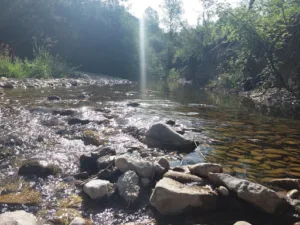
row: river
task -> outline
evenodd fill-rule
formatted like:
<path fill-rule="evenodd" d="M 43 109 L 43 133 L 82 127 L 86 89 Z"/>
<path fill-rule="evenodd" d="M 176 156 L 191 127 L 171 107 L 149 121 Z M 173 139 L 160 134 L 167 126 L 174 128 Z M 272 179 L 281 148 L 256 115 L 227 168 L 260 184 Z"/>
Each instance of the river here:
<path fill-rule="evenodd" d="M 52 218 L 57 212 L 58 208 L 69 208 L 77 210 L 87 217 L 92 219 L 98 224 L 119 224 L 128 222 L 151 221 L 157 220 L 159 224 L 166 224 L 151 212 L 146 202 L 133 211 L 120 203 L 104 203 L 100 205 L 79 200 L 75 197 L 81 192 L 75 187 L 73 175 L 79 172 L 79 155 L 96 150 L 97 146 L 85 145 L 80 136 L 83 129 L 95 130 L 100 134 L 104 144 L 111 146 L 116 149 L 117 153 L 126 153 L 129 149 L 133 152 L 148 148 L 125 130 L 129 127 L 134 127 L 140 130 L 149 128 L 152 124 L 169 120 L 175 120 L 177 125 L 176 129 L 181 131 L 188 127 L 184 135 L 190 139 L 200 141 L 197 149 L 191 153 L 170 152 L 166 153 L 160 150 L 153 150 L 153 154 L 166 154 L 172 166 L 194 164 L 200 162 L 211 162 L 223 164 L 225 172 L 240 178 L 245 178 L 262 184 L 275 178 L 300 178 L 300 121 L 277 116 L 269 115 L 267 110 L 260 112 L 251 100 L 241 97 L 211 93 L 188 84 L 166 91 L 157 85 L 149 87 L 146 95 L 141 96 L 138 84 L 127 82 L 115 84 L 113 82 L 107 85 L 61 88 L 7 89 L 0 100 L 0 181 L 2 193 L 13 193 L 25 190 L 36 190 L 41 193 L 42 201 L 37 204 L 0 204 L 2 212 L 15 209 L 25 209 L 36 214 L 45 219 Z M 62 176 L 45 179 L 26 180 L 17 176 L 18 168 L 25 159 L 42 159 L 58 165 L 62 168 L 63 172 Z M 95 121 L 84 125 L 68 125 L 68 116 L 51 113 L 53 109 L 71 109 L 76 111 L 76 116 L 83 120 Z M 47 96 L 56 95 L 61 97 L 62 101 L 48 101 Z M 138 107 L 126 106 L 130 102 L 140 103 Z M 96 122 L 107 120 L 110 122 L 101 124 Z M 267 224 L 277 224 L 276 221 Z M 72 206 L 67 204 L 74 202 Z"/>

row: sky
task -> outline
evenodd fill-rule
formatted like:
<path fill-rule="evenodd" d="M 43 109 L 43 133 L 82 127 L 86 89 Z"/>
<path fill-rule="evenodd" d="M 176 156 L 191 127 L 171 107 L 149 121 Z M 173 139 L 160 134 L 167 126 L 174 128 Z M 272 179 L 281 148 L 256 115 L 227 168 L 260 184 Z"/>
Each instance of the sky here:
<path fill-rule="evenodd" d="M 196 25 L 198 16 L 201 14 L 201 9 L 202 7 L 199 0 L 185 0 L 183 1 L 184 7 L 184 12 L 185 10 L 184 16 L 184 20 L 185 18 L 188 22 L 188 23 L 192 25 Z M 150 6 L 159 12 L 160 11 L 159 7 L 161 4 L 162 0 L 130 0 L 128 1 L 131 6 L 130 12 L 137 17 L 140 18 L 143 12 L 143 10 Z"/>
<path fill-rule="evenodd" d="M 183 0 L 184 9 L 185 13 L 184 12 L 184 17 L 190 25 L 196 25 L 197 23 L 198 18 L 202 13 L 202 6 L 199 0 Z M 128 0 L 128 2 L 131 6 L 130 12 L 135 16 L 139 18 L 142 16 L 144 9 L 145 9 L 150 6 L 159 12 L 160 12 L 160 6 L 162 2 L 162 0 Z M 227 1 L 233 5 L 237 3 L 237 1 L 241 1 L 239 0 L 229 0 Z"/>

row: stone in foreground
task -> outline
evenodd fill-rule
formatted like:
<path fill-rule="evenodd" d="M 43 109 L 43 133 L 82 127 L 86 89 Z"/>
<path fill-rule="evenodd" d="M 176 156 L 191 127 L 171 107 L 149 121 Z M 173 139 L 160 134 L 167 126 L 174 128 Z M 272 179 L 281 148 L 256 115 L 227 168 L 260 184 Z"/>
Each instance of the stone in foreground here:
<path fill-rule="evenodd" d="M 146 133 L 145 140 L 146 144 L 151 148 L 159 148 L 175 150 L 181 150 L 186 152 L 190 152 L 194 150 L 196 147 L 194 141 L 186 139 L 185 137 L 177 133 L 173 130 L 167 125 L 162 123 L 158 123 L 149 128 Z"/>
<path fill-rule="evenodd" d="M 108 196 L 113 186 L 109 181 L 103 180 L 93 180 L 91 181 L 90 181 L 84 185 L 83 189 L 86 194 L 89 195 L 90 198 L 95 199 L 102 198 Z"/>
<path fill-rule="evenodd" d="M 158 182 L 151 196 L 150 201 L 151 205 L 155 207 L 161 214 L 165 215 L 169 215 L 180 214 L 191 208 L 196 208 L 202 211 L 207 211 L 216 209 L 217 201 L 217 193 L 210 188 L 205 186 L 193 186 L 185 185 L 169 178 L 164 178 Z"/>
<path fill-rule="evenodd" d="M 197 164 L 189 166 L 188 167 L 191 173 L 198 176 L 206 178 L 210 172 L 213 173 L 222 173 L 223 171 L 223 169 L 221 165 L 220 164 L 208 163 L 200 163 L 198 164 Z"/>
<path fill-rule="evenodd" d="M 137 175 L 134 171 L 128 171 L 120 177 L 119 178 L 117 182 L 117 185 L 118 191 L 120 195 L 126 202 L 131 203 L 135 202 L 138 198 L 140 193 L 139 181 L 139 177 Z"/>
<path fill-rule="evenodd" d="M 272 190 L 266 187 L 256 183 L 251 182 L 247 180 L 239 179 L 231 176 L 227 174 L 213 173 L 209 173 L 208 180 L 214 184 L 223 185 L 231 191 L 237 194 L 238 197 L 268 213 L 272 214 L 281 212 L 287 208 L 288 204 L 286 200 L 280 197 Z"/>
<path fill-rule="evenodd" d="M 37 225 L 37 218 L 33 215 L 24 211 L 23 211 L 19 210 L 21 211 L 7 212 L 0 215 L 0 225 Z"/>

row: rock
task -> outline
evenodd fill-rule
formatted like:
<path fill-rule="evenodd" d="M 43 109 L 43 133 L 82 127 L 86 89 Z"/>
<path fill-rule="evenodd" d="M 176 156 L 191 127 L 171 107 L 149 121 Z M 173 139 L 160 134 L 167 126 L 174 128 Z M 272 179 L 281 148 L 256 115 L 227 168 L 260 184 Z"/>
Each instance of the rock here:
<path fill-rule="evenodd" d="M 300 187 L 300 179 L 295 179 L 288 178 L 284 179 L 275 179 L 268 182 L 267 183 L 273 186 L 279 187 L 284 189 L 286 190 L 299 189 Z"/>
<path fill-rule="evenodd" d="M 148 187 L 150 185 L 151 181 L 149 178 L 141 178 L 141 183 L 143 187 Z"/>
<path fill-rule="evenodd" d="M 47 99 L 49 101 L 59 101 L 62 99 L 58 96 L 48 96 Z"/>
<path fill-rule="evenodd" d="M 135 172 L 133 171 L 128 171 L 120 177 L 119 178 L 117 182 L 117 185 L 118 191 L 120 195 L 126 202 L 130 203 L 134 203 L 138 199 L 140 192 L 139 182 L 139 178 Z"/>
<path fill-rule="evenodd" d="M 57 165 L 49 164 L 49 163 L 45 161 L 31 160 L 27 160 L 29 161 L 25 161 L 19 169 L 18 174 L 22 176 L 35 176 L 44 178 L 51 175 L 55 175 L 54 176 L 61 172 L 61 170 Z"/>
<path fill-rule="evenodd" d="M 148 178 L 152 178 L 154 174 L 155 170 L 154 164 L 146 161 L 134 159 L 135 158 L 130 158 L 125 156 L 121 156 L 116 158 L 115 163 L 116 167 L 122 172 L 124 173 L 131 170 L 136 172 L 139 176 Z"/>
<path fill-rule="evenodd" d="M 287 197 L 291 198 L 292 199 L 298 199 L 300 196 L 300 192 L 296 189 L 294 189 L 292 190 L 287 193 Z"/>
<path fill-rule="evenodd" d="M 55 115 L 68 116 L 73 116 L 77 114 L 78 113 L 74 110 L 70 109 L 55 109 L 51 112 Z"/>
<path fill-rule="evenodd" d="M 80 167 L 82 171 L 86 171 L 90 173 L 95 173 L 99 171 L 99 169 L 103 169 L 104 164 L 100 165 L 99 166 L 99 162 L 97 162 L 98 159 L 107 156 L 110 160 L 110 156 L 116 155 L 116 151 L 113 149 L 107 146 L 105 146 L 105 147 L 97 149 L 96 151 L 88 154 L 81 155 L 80 158 Z M 101 159 L 104 160 L 104 159 L 105 158 Z M 108 165 L 105 167 L 106 168 Z"/>
<path fill-rule="evenodd" d="M 239 179 L 231 176 L 227 174 L 213 173 L 209 173 L 208 179 L 212 183 L 218 185 L 224 185 L 230 191 L 236 193 L 238 197 L 268 213 L 272 214 L 283 211 L 287 208 L 288 204 L 286 200 L 280 197 L 272 190 L 259 184 L 254 183 L 247 180 Z"/>
<path fill-rule="evenodd" d="M 89 195 L 90 198 L 95 199 L 102 198 L 108 196 L 112 189 L 113 189 L 113 185 L 108 181 L 104 180 L 92 180 L 90 181 L 84 185 L 83 189 L 86 194 Z"/>
<path fill-rule="evenodd" d="M 86 225 L 86 221 L 82 218 L 81 217 L 77 217 L 69 224 L 72 225 Z"/>
<path fill-rule="evenodd" d="M 82 93 L 78 95 L 77 98 L 82 99 L 87 99 L 91 97 L 89 95 L 85 93 Z"/>
<path fill-rule="evenodd" d="M 167 170 L 163 167 L 157 163 L 154 163 L 154 169 L 155 175 L 162 176 L 163 176 L 163 175 Z"/>
<path fill-rule="evenodd" d="M 300 225 L 300 222 L 296 222 L 296 223 L 293 224 L 295 225 Z"/>
<path fill-rule="evenodd" d="M 37 225 L 38 223 L 37 219 L 34 215 L 21 210 L 20 211 L 8 212 L 1 214 L 0 215 L 0 225 Z"/>
<path fill-rule="evenodd" d="M 161 166 L 167 170 L 170 168 L 170 165 L 167 159 L 163 157 L 159 157 L 161 158 L 158 158 L 157 163 Z"/>
<path fill-rule="evenodd" d="M 1 194 L 0 197 L 0 204 L 17 205 L 37 205 L 41 203 L 42 201 L 42 196 L 40 192 L 39 191 L 31 190 L 23 190 L 23 191 L 15 193 Z"/>
<path fill-rule="evenodd" d="M 235 225 L 252 225 L 250 223 L 243 221 L 239 221 L 235 223 L 233 224 Z"/>
<path fill-rule="evenodd" d="M 177 150 L 181 150 L 186 152 L 190 152 L 194 150 L 196 147 L 194 141 L 189 140 L 172 130 L 168 125 L 160 123 L 154 125 L 149 129 L 148 129 L 145 135 L 145 141 L 149 148 L 159 148 Z"/>
<path fill-rule="evenodd" d="M 217 192 L 221 195 L 225 197 L 229 196 L 229 192 L 227 188 L 223 186 L 221 186 L 217 188 Z"/>
<path fill-rule="evenodd" d="M 99 146 L 103 144 L 104 144 L 104 142 L 100 137 L 99 133 L 96 131 L 90 130 L 86 130 L 84 131 L 83 132 L 83 141 L 85 145 L 92 145 Z"/>
<path fill-rule="evenodd" d="M 203 183 L 203 181 L 200 177 L 184 173 L 181 172 L 169 171 L 166 173 L 165 173 L 164 177 L 170 178 L 181 183 L 191 183 L 195 182 L 199 183 Z"/>
<path fill-rule="evenodd" d="M 8 81 L 6 83 L 5 81 L 2 85 L 2 88 L 9 88 L 10 89 L 15 88 L 15 85 L 12 83 Z"/>
<path fill-rule="evenodd" d="M 140 103 L 134 102 L 130 102 L 132 103 L 128 103 L 127 106 L 132 107 L 136 107 L 140 106 Z"/>
<path fill-rule="evenodd" d="M 217 205 L 217 194 L 211 188 L 203 186 L 195 186 L 185 185 L 169 178 L 164 178 L 158 182 L 150 198 L 151 205 L 155 207 L 161 214 L 165 215 L 169 215 L 178 214 L 182 213 L 190 208 L 196 208 L 200 211 L 204 211 L 215 210 Z"/>
<path fill-rule="evenodd" d="M 169 120 L 165 122 L 167 123 L 165 124 L 173 126 L 177 123 L 173 120 Z"/>
<path fill-rule="evenodd" d="M 189 169 L 192 174 L 202 177 L 204 177 L 206 178 L 210 172 L 213 173 L 222 173 L 223 171 L 223 170 L 222 166 L 218 164 L 208 163 L 199 163 L 194 165 L 188 166 Z"/>
<path fill-rule="evenodd" d="M 98 174 L 98 178 L 103 180 L 107 180 L 113 183 L 117 183 L 116 182 L 121 175 L 121 172 L 115 168 L 111 168 L 113 169 L 107 169 L 101 170 Z"/>
<path fill-rule="evenodd" d="M 97 166 L 98 170 L 104 169 L 110 166 L 110 165 L 113 166 L 115 161 L 115 156 L 111 156 L 107 155 L 109 156 L 104 156 L 100 157 L 97 161 Z"/>
<path fill-rule="evenodd" d="M 88 124 L 92 121 L 88 120 L 84 120 L 77 118 L 71 118 L 68 120 L 68 124 L 71 125 L 75 125 L 77 124 L 84 125 Z"/>

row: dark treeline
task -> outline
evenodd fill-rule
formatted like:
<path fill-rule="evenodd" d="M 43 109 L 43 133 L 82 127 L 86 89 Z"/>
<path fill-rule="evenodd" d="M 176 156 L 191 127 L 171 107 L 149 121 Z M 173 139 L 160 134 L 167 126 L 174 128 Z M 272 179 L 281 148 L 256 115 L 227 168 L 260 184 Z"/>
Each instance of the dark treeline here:
<path fill-rule="evenodd" d="M 149 78 L 167 81 L 174 81 L 183 78 L 211 88 L 219 88 L 234 89 L 246 91 L 258 88 L 268 88 L 273 87 L 284 88 L 299 96 L 300 84 L 300 0 L 251 0 L 247 2 L 243 1 L 236 7 L 232 7 L 224 1 L 208 0 L 199 0 L 203 6 L 203 10 L 199 15 L 199 22 L 197 26 L 191 26 L 183 20 L 183 9 L 181 0 L 163 0 L 161 6 L 161 14 L 150 8 L 146 9 L 145 16 L 147 73 Z M 58 0 L 54 1 L 44 0 L 1 0 L 0 5 L 0 41 L 13 47 L 13 54 L 22 59 L 33 59 L 38 55 L 32 49 L 47 49 L 54 55 L 58 54 L 71 65 L 78 66 L 81 70 L 137 80 L 139 76 L 139 20 L 130 14 L 124 5 L 124 1 L 112 0 Z M 29 64 L 32 68 L 33 63 Z"/>

